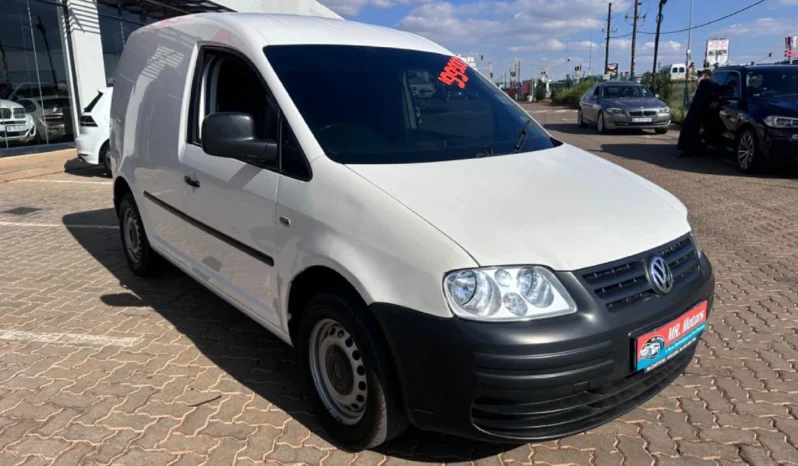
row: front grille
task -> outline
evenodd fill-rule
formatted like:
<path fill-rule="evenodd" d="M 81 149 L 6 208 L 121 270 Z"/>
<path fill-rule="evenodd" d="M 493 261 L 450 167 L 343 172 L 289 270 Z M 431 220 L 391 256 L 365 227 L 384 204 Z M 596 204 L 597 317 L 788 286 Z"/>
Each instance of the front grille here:
<path fill-rule="evenodd" d="M 639 117 L 640 116 L 653 116 L 657 115 L 657 110 L 637 110 L 635 111 L 630 111 L 627 113 L 631 116 Z"/>
<path fill-rule="evenodd" d="M 649 259 L 656 255 L 661 256 L 670 266 L 674 279 L 674 284 L 672 292 L 694 279 L 699 273 L 699 259 L 689 235 L 679 239 L 656 249 L 612 263 L 590 268 L 579 272 L 582 279 L 590 290 L 603 302 L 607 309 L 615 311 L 634 303 L 658 296 L 647 277 L 646 268 Z"/>
<path fill-rule="evenodd" d="M 693 357 L 695 345 L 658 368 L 647 373 L 640 371 L 611 383 L 564 397 L 539 401 L 527 402 L 511 401 L 486 398 L 477 398 L 472 407 L 472 421 L 476 427 L 491 434 L 507 438 L 535 440 L 543 440 L 562 437 L 587 430 L 607 422 L 633 409 L 658 393 L 676 379 L 687 366 Z"/>
<path fill-rule="evenodd" d="M 10 108 L 0 108 L 0 119 L 11 119 L 12 117 L 12 112 Z"/>

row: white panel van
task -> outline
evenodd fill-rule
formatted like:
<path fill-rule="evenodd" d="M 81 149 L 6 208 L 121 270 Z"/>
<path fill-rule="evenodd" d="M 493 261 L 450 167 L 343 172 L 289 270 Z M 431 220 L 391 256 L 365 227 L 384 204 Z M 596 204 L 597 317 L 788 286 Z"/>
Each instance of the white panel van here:
<path fill-rule="evenodd" d="M 227 13 L 186 16 L 144 27 L 130 36 L 118 67 L 111 109 L 110 157 L 124 254 L 136 275 L 155 273 L 160 259 L 168 260 L 296 349 L 313 393 L 319 419 L 331 435 L 350 448 L 373 448 L 399 434 L 408 425 L 482 440 L 520 442 L 561 437 L 596 427 L 640 405 L 676 379 L 691 360 L 713 302 L 714 274 L 688 223 L 687 210 L 677 198 L 644 179 L 591 154 L 556 140 L 494 85 L 443 47 L 417 35 L 349 21 L 306 17 Z"/>

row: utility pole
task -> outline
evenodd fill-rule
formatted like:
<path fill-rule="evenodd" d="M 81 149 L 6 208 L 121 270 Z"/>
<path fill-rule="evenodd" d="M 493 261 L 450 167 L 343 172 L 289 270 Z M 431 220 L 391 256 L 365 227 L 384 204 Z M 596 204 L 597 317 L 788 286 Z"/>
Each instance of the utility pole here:
<path fill-rule="evenodd" d="M 686 64 L 685 68 L 686 72 L 684 88 L 684 96 L 683 94 L 684 107 L 686 110 L 689 106 L 689 91 L 688 87 L 690 74 L 690 55 L 692 22 L 693 6 L 693 0 L 691 0 L 690 5 L 690 11 L 688 31 L 688 38 L 686 54 Z"/>
<path fill-rule="evenodd" d="M 601 74 L 606 74 L 607 72 L 609 56 L 609 48 L 611 29 L 611 21 L 612 5 L 611 1 L 608 5 L 607 26 L 604 32 L 606 32 L 605 55 L 605 61 L 604 72 Z"/>
<path fill-rule="evenodd" d="M 634 0 L 634 5 L 633 28 L 632 35 L 631 56 L 630 80 L 633 80 L 635 76 L 635 55 L 636 49 L 637 27 L 639 18 L 638 11 L 641 2 Z"/>
<path fill-rule="evenodd" d="M 591 76 L 592 74 L 592 30 L 590 35 L 589 52 L 589 57 L 588 74 L 586 75 Z"/>
<path fill-rule="evenodd" d="M 660 29 L 663 18 L 662 11 L 664 6 L 667 2 L 667 0 L 660 0 L 658 14 L 656 20 L 656 29 L 654 50 L 653 65 L 654 66 L 653 73 L 658 73 L 657 63 L 658 53 L 658 49 L 660 37 Z"/>

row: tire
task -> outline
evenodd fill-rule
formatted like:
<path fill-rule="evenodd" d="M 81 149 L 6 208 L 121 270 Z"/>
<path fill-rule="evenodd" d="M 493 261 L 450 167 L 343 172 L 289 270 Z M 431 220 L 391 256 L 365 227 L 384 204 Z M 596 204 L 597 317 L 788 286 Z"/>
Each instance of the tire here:
<path fill-rule="evenodd" d="M 607 133 L 603 112 L 599 111 L 597 118 L 597 130 L 599 134 L 605 134 Z"/>
<path fill-rule="evenodd" d="M 107 140 L 101 147 L 99 153 L 99 161 L 104 167 L 107 172 L 110 173 L 112 172 L 110 160 L 108 156 L 109 147 L 109 143 Z"/>
<path fill-rule="evenodd" d="M 390 440 L 403 432 L 407 426 L 398 383 L 388 347 L 362 299 L 354 291 L 341 290 L 318 295 L 311 299 L 301 316 L 297 341 L 301 363 L 305 370 L 318 417 L 322 425 L 343 447 L 355 450 L 373 448 Z"/>
<path fill-rule="evenodd" d="M 577 120 L 577 124 L 579 128 L 581 128 L 585 127 L 585 124 L 583 119 L 583 115 L 581 107 L 578 109 Z"/>
<path fill-rule="evenodd" d="M 122 198 L 119 205 L 118 213 L 122 245 L 127 262 L 130 268 L 135 275 L 142 277 L 152 276 L 156 270 L 159 257 L 149 244 L 140 214 L 132 194 L 127 192 Z"/>
<path fill-rule="evenodd" d="M 668 131 L 668 129 L 666 128 L 662 129 L 655 129 L 655 133 L 659 135 L 663 135 L 667 133 Z"/>
<path fill-rule="evenodd" d="M 754 131 L 750 129 L 746 129 L 737 137 L 737 147 L 735 152 L 738 168 L 745 173 L 754 173 L 760 170 L 763 163 L 763 155 L 760 148 L 758 139 Z"/>

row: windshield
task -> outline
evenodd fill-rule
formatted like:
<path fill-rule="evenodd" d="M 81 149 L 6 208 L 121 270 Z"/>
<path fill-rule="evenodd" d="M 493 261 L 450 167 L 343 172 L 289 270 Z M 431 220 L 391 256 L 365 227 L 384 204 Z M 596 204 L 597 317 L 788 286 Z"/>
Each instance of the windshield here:
<path fill-rule="evenodd" d="M 646 87 L 642 86 L 625 85 L 623 86 L 605 86 L 603 96 L 607 98 L 653 98 L 654 96 Z"/>
<path fill-rule="evenodd" d="M 459 59 L 441 54 L 389 48 L 327 45 L 266 46 L 265 53 L 272 66 L 326 154 L 336 162 L 350 164 L 416 163 L 503 155 L 516 151 L 526 152 L 550 148 L 557 144 L 536 124 L 525 125 L 531 119 L 494 85 Z"/>
<path fill-rule="evenodd" d="M 746 82 L 748 94 L 752 99 L 763 98 L 777 98 L 789 95 L 798 95 L 798 68 L 787 68 L 785 69 L 772 70 L 750 71 L 746 77 Z"/>

